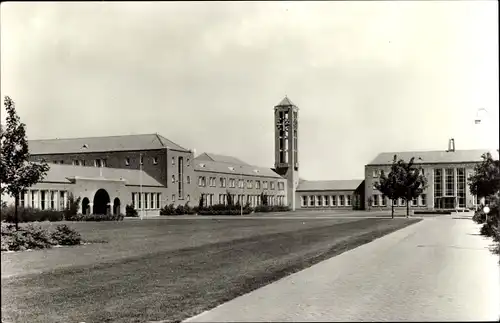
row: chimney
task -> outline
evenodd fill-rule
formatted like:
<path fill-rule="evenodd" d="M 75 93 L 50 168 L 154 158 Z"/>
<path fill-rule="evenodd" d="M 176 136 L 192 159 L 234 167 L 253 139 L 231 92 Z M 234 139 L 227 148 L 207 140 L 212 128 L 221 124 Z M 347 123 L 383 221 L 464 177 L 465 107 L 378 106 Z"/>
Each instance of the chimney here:
<path fill-rule="evenodd" d="M 449 141 L 448 153 L 449 152 L 454 152 L 455 150 L 455 145 L 454 138 L 451 138 Z"/>

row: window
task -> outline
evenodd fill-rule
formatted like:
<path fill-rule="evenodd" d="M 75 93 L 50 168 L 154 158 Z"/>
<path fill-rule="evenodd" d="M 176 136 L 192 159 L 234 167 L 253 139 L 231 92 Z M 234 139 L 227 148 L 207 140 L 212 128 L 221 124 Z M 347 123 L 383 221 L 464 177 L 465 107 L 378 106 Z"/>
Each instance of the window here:
<path fill-rule="evenodd" d="M 190 176 L 187 176 L 186 178 L 187 184 L 190 184 L 191 183 L 190 178 Z"/>
<path fill-rule="evenodd" d="M 386 206 L 386 199 L 383 195 L 379 195 L 380 197 L 380 206 Z"/>
<path fill-rule="evenodd" d="M 137 201 L 136 203 L 137 193 L 132 193 L 132 205 L 135 209 L 137 206 Z"/>
<path fill-rule="evenodd" d="M 344 206 L 344 195 L 339 195 L 339 201 L 338 205 L 340 206 Z"/>
<path fill-rule="evenodd" d="M 158 164 L 158 157 L 153 157 L 153 164 L 156 165 Z"/>
<path fill-rule="evenodd" d="M 156 204 L 156 197 L 157 197 L 155 193 L 151 193 L 150 200 L 150 209 L 154 209 Z"/>
<path fill-rule="evenodd" d="M 171 165 L 174 166 L 175 166 L 175 157 L 172 157 L 171 160 Z"/>
<path fill-rule="evenodd" d="M 375 169 L 373 171 L 373 177 L 376 178 L 379 176 L 379 170 Z"/>
<path fill-rule="evenodd" d="M 66 204 L 65 203 L 66 192 L 64 191 L 60 191 L 59 196 L 59 209 L 62 210 L 64 209 Z"/>
<path fill-rule="evenodd" d="M 372 186 L 373 191 L 377 190 L 376 186 L 374 185 L 377 183 L 373 183 Z"/>
<path fill-rule="evenodd" d="M 189 167 L 190 165 L 190 160 L 188 157 L 186 161 L 186 166 Z"/>
<path fill-rule="evenodd" d="M 138 209 L 141 209 L 142 211 L 142 204 L 143 194 L 139 193 L 138 196 Z"/>
<path fill-rule="evenodd" d="M 42 189 L 41 194 L 41 209 L 44 210 L 45 210 L 47 203 L 46 205 L 46 200 L 47 196 L 46 191 L 43 191 Z"/>
<path fill-rule="evenodd" d="M 149 193 L 143 193 L 144 195 L 144 209 L 149 209 Z"/>
<path fill-rule="evenodd" d="M 282 191 L 284 190 L 284 182 L 278 182 L 278 189 Z"/>
<path fill-rule="evenodd" d="M 221 188 L 225 188 L 226 186 L 226 178 L 221 177 L 220 180 L 220 186 Z"/>
<path fill-rule="evenodd" d="M 235 186 L 235 179 L 231 179 L 233 178 L 229 179 L 229 186 L 230 188 L 234 188 Z"/>
<path fill-rule="evenodd" d="M 205 187 L 206 185 L 206 181 L 204 176 L 199 176 L 198 179 L 198 185 L 201 187 Z"/>
<path fill-rule="evenodd" d="M 178 181 L 178 194 L 180 199 L 183 199 L 184 195 L 184 185 L 183 181 L 184 175 L 183 170 L 184 172 L 184 157 L 178 157 L 178 177 L 177 175 Z"/>
<path fill-rule="evenodd" d="M 253 181 L 251 180 L 247 180 L 247 187 L 248 189 L 252 189 L 253 187 Z"/>
<path fill-rule="evenodd" d="M 161 193 L 156 193 L 157 197 L 156 198 L 156 208 L 159 209 L 161 208 Z"/>
<path fill-rule="evenodd" d="M 240 188 L 244 188 L 244 181 L 240 179 L 238 182 L 238 187 Z"/>
<path fill-rule="evenodd" d="M 268 182 L 267 181 L 263 181 L 263 189 L 268 189 Z"/>
<path fill-rule="evenodd" d="M 453 196 L 454 194 L 454 169 L 452 168 L 449 168 L 445 169 L 445 191 L 446 191 L 445 195 L 448 196 Z"/>
<path fill-rule="evenodd" d="M 27 195 L 27 193 L 28 192 L 24 191 L 19 194 L 19 206 L 21 207 L 25 207 L 25 203 Z"/>
<path fill-rule="evenodd" d="M 323 196 L 323 205 L 325 206 L 329 206 L 329 201 L 328 196 L 324 195 L 326 196 Z"/>
<path fill-rule="evenodd" d="M 443 180 L 442 173 L 442 169 L 434 169 L 434 206 L 439 209 L 440 205 L 441 197 L 443 196 L 442 183 L 442 178 Z"/>
<path fill-rule="evenodd" d="M 32 208 L 36 208 L 38 206 L 37 201 L 38 203 L 37 198 L 37 191 L 33 191 L 35 190 L 31 191 L 31 206 Z"/>
<path fill-rule="evenodd" d="M 141 153 L 140 156 L 139 161 L 140 165 L 143 165 L 143 157 Z"/>
<path fill-rule="evenodd" d="M 60 164 L 64 164 L 64 161 L 62 160 L 60 160 Z"/>
<path fill-rule="evenodd" d="M 102 163 L 101 159 L 96 159 L 94 162 L 94 166 L 97 167 L 101 167 L 103 166 Z"/>
<path fill-rule="evenodd" d="M 274 182 L 270 182 L 270 188 L 271 190 L 275 190 L 275 182 L 273 181 Z"/>
<path fill-rule="evenodd" d="M 332 206 L 336 206 L 337 204 L 337 197 L 338 196 L 335 195 L 331 196 L 331 204 Z"/>
<path fill-rule="evenodd" d="M 256 189 L 260 189 L 261 188 L 261 184 L 259 180 L 256 180 L 256 184 L 255 182 L 256 186 L 255 184 L 256 188 Z"/>
<path fill-rule="evenodd" d="M 309 199 L 309 204 L 310 206 L 314 206 L 315 204 L 315 196 L 313 195 L 314 196 L 310 196 Z"/>
<path fill-rule="evenodd" d="M 78 166 L 80 166 L 80 160 L 73 160 L 73 165 Z"/>
<path fill-rule="evenodd" d="M 50 208 L 53 210 L 57 209 L 56 208 L 56 192 L 54 191 L 50 191 Z M 22 195 L 24 195 L 23 193 Z"/>
<path fill-rule="evenodd" d="M 379 202 L 378 195 L 374 194 L 376 195 L 373 195 L 372 202 L 372 206 L 378 206 L 378 200 Z"/>
<path fill-rule="evenodd" d="M 130 158 L 126 157 L 128 158 L 125 158 L 125 165 L 128 166 L 130 165 Z"/>
<path fill-rule="evenodd" d="M 301 196 L 301 206 L 307 206 L 307 201 L 306 196 Z"/>
<path fill-rule="evenodd" d="M 465 183 L 466 185 L 465 176 L 465 168 L 458 168 L 457 171 L 457 186 L 458 206 L 460 208 L 465 208 L 465 190 L 466 192 Z"/>
<path fill-rule="evenodd" d="M 346 206 L 351 206 L 351 195 L 346 195 Z"/>
<path fill-rule="evenodd" d="M 420 199 L 421 200 L 421 204 L 419 205 L 423 206 L 426 206 L 427 202 L 426 198 L 426 194 L 421 194 Z"/>
<path fill-rule="evenodd" d="M 402 207 L 406 206 L 406 202 L 405 199 L 401 198 L 398 200 L 399 206 L 404 206 Z"/>
<path fill-rule="evenodd" d="M 171 178 L 172 183 L 175 183 L 176 182 L 175 175 L 172 175 Z"/>
<path fill-rule="evenodd" d="M 321 206 L 323 205 L 322 202 L 322 196 L 317 196 L 316 198 L 317 206 Z"/>
<path fill-rule="evenodd" d="M 417 206 L 418 202 L 418 198 L 416 197 L 414 198 L 412 198 L 411 202 L 411 206 Z"/>

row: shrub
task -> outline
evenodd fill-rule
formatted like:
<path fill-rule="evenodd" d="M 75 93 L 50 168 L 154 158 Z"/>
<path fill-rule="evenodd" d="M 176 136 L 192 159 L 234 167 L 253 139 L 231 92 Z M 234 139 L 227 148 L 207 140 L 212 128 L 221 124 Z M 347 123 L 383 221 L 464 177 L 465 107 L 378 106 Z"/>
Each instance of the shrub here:
<path fill-rule="evenodd" d="M 169 205 L 165 205 L 160 211 L 160 215 L 174 215 L 175 213 L 175 208 L 173 203 Z"/>
<path fill-rule="evenodd" d="M 77 245 L 81 243 L 81 235 L 76 231 L 68 226 L 64 224 L 57 226 L 54 232 L 52 232 L 51 236 L 54 241 L 55 242 L 60 245 Z"/>
<path fill-rule="evenodd" d="M 76 200 L 73 195 L 74 194 L 70 194 L 68 198 L 68 202 L 66 207 L 63 212 L 64 214 L 64 219 L 67 221 L 78 221 L 78 214 L 79 204 L 81 200 L 79 196 Z"/>
<path fill-rule="evenodd" d="M 167 205 L 160 210 L 160 215 L 178 215 L 191 214 L 195 214 L 199 208 L 193 208 L 189 206 L 188 202 L 184 205 L 178 205 L 176 208 L 173 203 L 169 205 Z"/>
<path fill-rule="evenodd" d="M 50 235 L 47 230 L 40 227 L 36 226 L 30 224 L 16 231 L 14 226 L 10 226 L 2 227 L 2 251 L 10 250 L 15 251 L 30 249 L 38 249 L 51 248 L 54 243 Z"/>
<path fill-rule="evenodd" d="M 25 222 L 31 222 L 52 221 L 50 222 L 62 221 L 64 218 L 64 211 L 48 210 L 42 210 L 30 208 L 18 207 L 18 218 L 20 223 Z M 9 206 L 2 209 L 1 212 L 2 221 L 10 223 L 15 223 L 14 212 L 14 206 Z"/>
<path fill-rule="evenodd" d="M 237 204 L 235 205 L 231 205 L 218 204 L 203 208 L 202 209 L 198 209 L 197 212 L 200 215 L 240 215 L 241 213 L 241 206 Z M 243 209 L 243 214 L 250 214 L 253 210 L 251 207 L 247 206 L 246 205 Z"/>
<path fill-rule="evenodd" d="M 273 206 L 265 205 L 260 205 L 256 207 L 255 208 L 255 212 L 265 213 L 270 212 L 285 212 L 290 211 L 290 208 L 287 206 L 281 206 L 277 205 Z"/>
<path fill-rule="evenodd" d="M 126 216 L 129 217 L 138 217 L 138 213 L 136 209 L 131 205 L 126 205 Z"/>
<path fill-rule="evenodd" d="M 121 221 L 125 218 L 123 214 L 115 214 L 117 215 L 112 214 L 106 215 L 108 214 L 90 214 L 88 215 L 82 215 L 82 221 L 94 221 L 98 222 L 105 221 Z"/>

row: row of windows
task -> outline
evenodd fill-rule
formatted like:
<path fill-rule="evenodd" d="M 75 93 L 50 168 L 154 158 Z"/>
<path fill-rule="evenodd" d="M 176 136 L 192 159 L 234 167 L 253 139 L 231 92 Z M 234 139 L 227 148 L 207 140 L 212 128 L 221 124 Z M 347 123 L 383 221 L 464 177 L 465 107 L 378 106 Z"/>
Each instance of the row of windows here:
<path fill-rule="evenodd" d="M 252 207 L 254 207 L 262 204 L 262 200 L 261 195 L 254 195 L 234 194 L 230 194 L 234 204 L 242 204 L 244 205 L 248 203 Z M 218 194 L 218 200 L 215 200 L 215 194 L 202 194 L 204 206 L 210 206 L 216 204 L 221 204 L 228 205 L 228 198 L 227 194 Z M 269 205 L 278 205 L 283 206 L 285 202 L 285 196 L 281 195 L 277 196 L 271 195 L 267 195 L 267 200 Z"/>
<path fill-rule="evenodd" d="M 20 193 L 19 206 L 24 207 L 28 207 L 35 208 L 43 210 L 49 209 L 56 210 L 64 210 L 67 205 L 68 201 L 68 195 L 67 191 L 47 190 L 28 190 L 21 194 Z"/>
<path fill-rule="evenodd" d="M 377 178 L 381 176 L 381 175 L 383 171 L 385 175 L 389 175 L 387 174 L 391 171 L 389 170 L 373 169 L 372 177 L 375 178 Z M 418 169 L 418 171 L 421 175 L 425 175 L 425 172 L 423 168 L 422 169 Z"/>
<path fill-rule="evenodd" d="M 103 158 L 99 158 L 94 160 L 93 161 L 93 166 L 96 167 L 107 167 L 107 159 Z M 74 160 L 73 160 L 72 164 L 76 166 L 86 166 L 86 161 L 82 159 L 76 159 Z M 153 165 L 157 165 L 158 163 L 158 157 L 152 157 L 151 159 Z M 130 158 L 126 156 L 125 161 L 125 165 L 128 166 L 130 165 Z M 139 160 L 139 162 L 142 166 L 144 163 L 144 157 L 140 155 Z M 64 164 L 64 160 L 56 161 L 58 160 L 52 162 L 55 164 Z M 189 157 L 186 161 L 186 166 L 190 167 L 190 160 Z M 175 157 L 172 157 L 172 166 L 175 166 Z"/>
<path fill-rule="evenodd" d="M 389 198 L 385 198 L 380 194 L 376 194 L 372 196 L 371 205 L 374 206 L 390 206 L 392 202 Z M 427 199 L 426 194 L 422 194 L 417 198 L 412 199 L 410 206 L 427 206 Z M 406 206 L 406 202 L 404 199 L 398 198 L 400 199 L 396 200 L 394 206 Z"/>
<path fill-rule="evenodd" d="M 251 189 L 254 187 L 254 180 L 246 180 L 246 186 L 245 184 L 245 180 L 240 179 L 238 182 L 238 188 L 242 189 L 246 188 Z M 276 182 L 272 181 L 268 182 L 269 181 L 262 181 L 262 189 L 268 189 L 268 183 L 271 190 L 275 190 Z M 198 176 L 198 186 L 203 187 L 207 187 L 207 178 L 204 176 Z M 208 177 L 208 187 L 216 187 L 216 177 Z M 219 180 L 219 187 L 225 188 L 227 184 L 227 179 L 222 177 Z M 236 188 L 236 179 L 232 178 L 229 178 L 229 188 Z M 261 180 L 255 180 L 255 189 L 261 189 Z M 278 182 L 278 190 L 283 191 L 284 189 L 284 182 Z"/>
<path fill-rule="evenodd" d="M 315 194 L 310 196 L 301 196 L 301 206 L 305 207 L 310 206 L 310 207 L 319 206 L 352 206 L 351 195 L 320 195 L 316 196 Z"/>

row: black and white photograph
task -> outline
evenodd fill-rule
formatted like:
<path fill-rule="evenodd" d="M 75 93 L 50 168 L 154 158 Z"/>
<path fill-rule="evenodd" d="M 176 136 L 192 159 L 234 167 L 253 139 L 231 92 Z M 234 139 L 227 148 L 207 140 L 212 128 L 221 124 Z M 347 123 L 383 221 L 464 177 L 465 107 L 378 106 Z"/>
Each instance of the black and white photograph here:
<path fill-rule="evenodd" d="M 500 321 L 499 7 L 496 0 L 332 1 L 117 1 L 1 2 L 0 9 L 0 109 L 1 323 L 320 322 L 413 322 Z"/>

